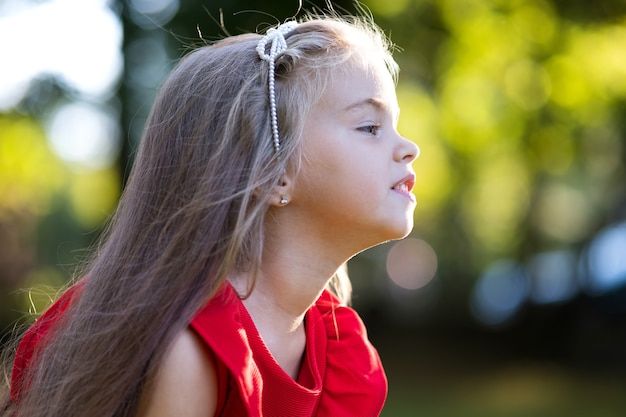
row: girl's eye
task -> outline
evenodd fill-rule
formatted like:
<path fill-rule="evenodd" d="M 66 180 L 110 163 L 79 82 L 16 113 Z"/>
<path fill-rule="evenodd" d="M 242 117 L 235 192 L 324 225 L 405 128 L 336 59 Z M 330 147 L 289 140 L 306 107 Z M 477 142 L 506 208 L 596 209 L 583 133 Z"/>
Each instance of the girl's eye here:
<path fill-rule="evenodd" d="M 378 135 L 380 128 L 380 126 L 378 125 L 367 125 L 369 126 L 364 126 L 359 128 L 359 130 L 371 135 L 376 136 Z"/>

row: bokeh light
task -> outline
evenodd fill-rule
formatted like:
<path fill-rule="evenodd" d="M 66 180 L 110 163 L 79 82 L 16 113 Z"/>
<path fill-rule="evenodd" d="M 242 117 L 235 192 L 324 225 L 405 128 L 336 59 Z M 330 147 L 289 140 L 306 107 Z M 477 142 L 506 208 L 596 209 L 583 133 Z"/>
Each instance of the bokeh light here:
<path fill-rule="evenodd" d="M 56 153 L 67 163 L 84 167 L 99 168 L 110 166 L 117 160 L 120 144 L 120 136 L 118 120 L 117 116 L 104 108 L 81 102 L 75 102 L 58 107 L 52 116 L 48 130 L 51 144 Z"/>
<path fill-rule="evenodd" d="M 589 294 L 600 295 L 617 288 L 626 286 L 626 223 L 621 223 L 607 228 L 599 233 L 591 242 L 582 261 L 583 271 L 587 273 L 583 278 L 584 288 Z"/>
<path fill-rule="evenodd" d="M 414 238 L 408 238 L 394 244 L 390 249 L 387 256 L 386 265 L 387 273 L 392 282 L 402 288 L 412 290 L 421 288 L 428 284 L 435 276 L 437 269 L 438 262 L 436 253 L 430 245 L 423 240 Z"/>
<path fill-rule="evenodd" d="M 568 301 L 578 294 L 577 266 L 577 258 L 575 254 L 570 251 L 553 251 L 555 252 L 541 253 L 536 255 L 531 261 L 529 267 L 529 272 L 531 283 L 529 298 L 532 301 L 539 304 L 548 304 Z"/>
<path fill-rule="evenodd" d="M 172 19 L 176 14 L 179 8 L 179 0 L 129 0 L 130 5 L 129 14 L 134 23 L 145 29 L 152 29 L 160 27 Z"/>
<path fill-rule="evenodd" d="M 529 282 L 528 277 L 522 265 L 512 260 L 499 260 L 490 265 L 487 269 L 479 278 L 474 287 L 470 302 L 472 312 L 479 322 L 488 325 L 500 325 L 511 319 L 525 302 L 529 291 Z"/>
<path fill-rule="evenodd" d="M 49 76 L 55 77 L 75 94 L 83 98 L 102 99 L 110 96 L 115 93 L 115 87 L 121 75 L 123 64 L 121 51 L 122 37 L 122 29 L 118 17 L 114 14 L 106 0 L 55 0 L 44 2 L 31 1 L 21 2 L 10 2 L 3 8 L 0 20 L 0 63 L 0 110 L 13 108 L 25 97 L 34 80 L 40 77 Z"/>

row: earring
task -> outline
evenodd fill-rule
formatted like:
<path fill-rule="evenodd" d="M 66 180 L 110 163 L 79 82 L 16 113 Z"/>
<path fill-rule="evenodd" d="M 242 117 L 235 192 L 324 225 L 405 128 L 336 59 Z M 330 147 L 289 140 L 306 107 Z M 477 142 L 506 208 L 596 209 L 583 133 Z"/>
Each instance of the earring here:
<path fill-rule="evenodd" d="M 280 204 L 282 205 L 286 205 L 288 202 L 288 198 L 287 200 L 286 196 L 282 195 L 281 196 Z"/>

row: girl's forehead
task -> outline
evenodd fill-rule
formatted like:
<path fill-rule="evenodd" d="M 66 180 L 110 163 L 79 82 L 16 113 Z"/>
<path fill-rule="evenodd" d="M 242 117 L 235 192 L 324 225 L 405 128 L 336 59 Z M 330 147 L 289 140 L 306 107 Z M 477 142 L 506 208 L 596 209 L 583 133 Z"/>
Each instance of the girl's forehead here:
<path fill-rule="evenodd" d="M 342 82 L 359 81 L 363 83 L 370 84 L 374 88 L 386 88 L 389 81 L 393 84 L 393 78 L 386 65 L 383 56 L 380 54 L 357 51 L 352 57 L 340 66 L 337 71 L 333 71 L 333 75 L 331 78 L 331 85 Z"/>
<path fill-rule="evenodd" d="M 356 63 L 348 64 L 343 68 L 333 73 L 318 105 L 338 110 L 353 108 L 360 103 L 368 107 L 374 104 L 379 104 L 375 107 L 396 108 L 397 102 L 393 78 L 382 60 L 377 61 L 373 60 L 364 61 L 360 60 Z"/>

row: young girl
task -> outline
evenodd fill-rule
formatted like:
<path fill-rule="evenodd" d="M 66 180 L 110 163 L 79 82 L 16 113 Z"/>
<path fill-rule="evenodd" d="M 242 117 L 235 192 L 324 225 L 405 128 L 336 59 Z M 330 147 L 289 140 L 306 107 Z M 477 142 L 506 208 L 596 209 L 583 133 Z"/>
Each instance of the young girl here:
<path fill-rule="evenodd" d="M 173 70 L 154 104 L 128 185 L 106 235 L 80 281 L 72 287 L 25 333 L 14 360 L 10 397 L 2 415 L 19 417 L 124 416 L 278 416 L 363 417 L 379 415 L 386 396 L 386 380 L 378 355 L 368 341 L 363 323 L 347 305 L 350 284 L 338 272 L 349 258 L 370 246 L 406 236 L 412 228 L 415 200 L 411 193 L 414 181 L 411 165 L 419 149 L 395 130 L 399 113 L 394 82 L 397 70 L 384 35 L 368 19 L 309 16 L 297 23 L 290 21 L 269 30 L 265 36 L 250 34 L 230 37 L 192 52 Z"/>

